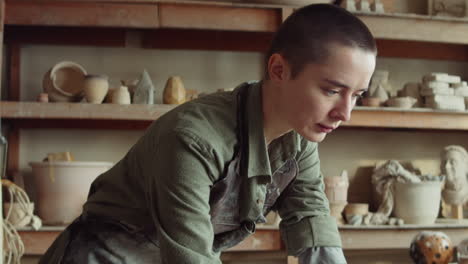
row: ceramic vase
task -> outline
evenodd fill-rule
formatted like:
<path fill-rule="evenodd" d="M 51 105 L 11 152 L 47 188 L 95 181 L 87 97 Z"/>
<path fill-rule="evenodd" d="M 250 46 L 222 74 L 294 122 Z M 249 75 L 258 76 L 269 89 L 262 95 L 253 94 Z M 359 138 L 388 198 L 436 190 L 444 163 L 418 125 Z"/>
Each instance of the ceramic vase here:
<path fill-rule="evenodd" d="M 342 215 L 343 210 L 347 204 L 347 196 L 349 181 L 346 173 L 344 173 L 340 176 L 332 176 L 324 177 L 325 189 L 325 193 L 329 201 L 330 209 L 330 214 L 336 218 L 338 224 L 343 224 L 344 222 Z"/>
<path fill-rule="evenodd" d="M 166 104 L 181 104 L 185 102 L 186 100 L 186 91 L 182 81 L 180 77 L 178 76 L 172 76 L 167 80 L 163 93 L 163 103 Z"/>
<path fill-rule="evenodd" d="M 347 177 L 339 176 L 327 176 L 329 177 L 324 177 L 325 188 L 325 192 L 327 197 L 330 202 L 346 202 L 347 200 L 347 195 L 349 183 Z"/>
<path fill-rule="evenodd" d="M 428 224 L 434 224 L 439 212 L 441 197 L 441 182 L 435 181 L 425 181 L 427 182 L 411 183 L 407 183 L 395 182 L 394 197 L 395 202 L 394 211 L 395 216 L 404 220 L 406 224 L 417 224 L 421 225 Z"/>
<path fill-rule="evenodd" d="M 107 76 L 99 75 L 87 75 L 85 76 L 84 85 L 84 89 L 83 87 L 85 97 L 88 103 L 98 104 L 102 103 L 109 89 L 108 77 Z"/>
<path fill-rule="evenodd" d="M 130 93 L 127 86 L 120 86 L 120 87 L 113 90 L 111 96 L 111 103 L 116 104 L 131 104 L 131 100 Z"/>

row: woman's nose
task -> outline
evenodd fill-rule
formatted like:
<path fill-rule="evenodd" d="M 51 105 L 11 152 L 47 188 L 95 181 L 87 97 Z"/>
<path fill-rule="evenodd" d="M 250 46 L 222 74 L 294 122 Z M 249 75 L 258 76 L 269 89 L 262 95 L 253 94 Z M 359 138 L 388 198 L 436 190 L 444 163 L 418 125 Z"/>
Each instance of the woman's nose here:
<path fill-rule="evenodd" d="M 351 116 L 351 112 L 355 104 L 353 99 L 349 99 L 339 101 L 332 112 L 333 116 L 332 117 L 339 120 L 343 122 L 346 122 L 350 120 Z"/>

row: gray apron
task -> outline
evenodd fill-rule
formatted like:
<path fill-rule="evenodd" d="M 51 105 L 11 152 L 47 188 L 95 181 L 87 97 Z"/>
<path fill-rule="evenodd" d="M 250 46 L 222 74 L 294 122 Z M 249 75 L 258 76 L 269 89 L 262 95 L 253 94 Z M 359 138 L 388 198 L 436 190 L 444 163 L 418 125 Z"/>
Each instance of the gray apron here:
<path fill-rule="evenodd" d="M 159 246 L 153 235 L 148 235 L 147 230 L 111 219 L 107 219 L 101 216 L 92 216 L 83 214 L 70 225 L 65 230 L 41 259 L 39 264 L 65 263 L 70 264 L 82 264 L 86 263 L 93 264 L 103 263 L 110 264 L 120 264 L 129 263 L 134 264 L 161 263 Z M 240 206 L 239 197 L 242 180 L 247 177 L 242 172 L 244 162 L 242 158 L 246 156 L 245 151 L 248 147 L 243 144 L 247 130 L 242 126 L 245 115 L 245 95 L 248 85 L 239 89 L 238 104 L 237 130 L 240 146 L 234 159 L 229 163 L 226 175 L 215 183 L 210 192 L 210 213 L 215 235 L 213 246 L 213 252 L 219 252 L 236 245 L 255 232 L 255 224 L 250 222 L 241 223 L 239 211 Z M 262 215 L 257 219 L 256 223 L 264 223 L 266 214 L 271 210 L 282 192 L 293 180 L 296 176 L 298 171 L 297 161 L 290 159 L 281 167 L 273 173 L 271 183 L 267 184 L 267 191 Z M 54 245 L 66 241 L 66 244 Z"/>

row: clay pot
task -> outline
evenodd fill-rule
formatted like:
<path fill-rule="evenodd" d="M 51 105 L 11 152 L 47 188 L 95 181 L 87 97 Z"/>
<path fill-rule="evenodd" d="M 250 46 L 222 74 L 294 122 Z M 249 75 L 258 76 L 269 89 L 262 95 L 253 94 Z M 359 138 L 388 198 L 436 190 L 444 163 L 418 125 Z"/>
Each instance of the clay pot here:
<path fill-rule="evenodd" d="M 347 195 L 349 183 L 347 177 L 337 176 L 327 176 L 329 177 L 324 177 L 325 188 L 325 192 L 328 199 L 330 203 L 333 202 L 346 202 L 347 200 Z"/>
<path fill-rule="evenodd" d="M 369 204 L 365 203 L 348 203 L 344 211 L 345 213 L 345 215 L 364 215 L 368 214 L 369 210 Z"/>
<path fill-rule="evenodd" d="M 343 209 L 346 207 L 347 203 L 346 201 L 335 201 L 329 203 L 330 209 L 330 215 L 336 218 L 338 224 L 344 224 L 344 220 L 342 216 Z"/>
<path fill-rule="evenodd" d="M 380 98 L 376 97 L 366 97 L 362 98 L 362 104 L 363 106 L 374 107 L 379 107 L 381 103 L 381 102 Z"/>
<path fill-rule="evenodd" d="M 395 202 L 394 209 L 394 213 L 396 217 L 403 219 L 406 224 L 417 224 L 421 225 L 426 224 L 434 224 L 439 212 L 441 197 L 441 182 L 433 181 L 425 181 L 427 182 L 413 183 L 407 183 L 395 182 L 394 196 Z"/>
<path fill-rule="evenodd" d="M 180 77 L 178 76 L 172 76 L 167 80 L 163 93 L 163 103 L 166 104 L 181 104 L 185 102 L 186 100 L 186 91 L 184 87 L 183 83 Z"/>
<path fill-rule="evenodd" d="M 87 73 L 85 69 L 80 65 L 76 63 L 68 61 L 64 61 L 58 63 L 51 68 L 44 76 L 43 81 L 43 90 L 50 95 L 49 96 L 50 101 L 57 102 L 75 102 L 81 100 L 83 96 L 83 88 L 84 78 Z"/>
<path fill-rule="evenodd" d="M 30 203 L 26 205 L 23 205 L 19 203 L 11 203 L 5 202 L 3 206 L 4 206 L 4 216 L 9 218 L 5 218 L 15 227 L 25 227 L 31 222 L 34 210 L 34 203 Z M 9 216 L 7 215 L 10 211 L 10 215 Z M 24 209 L 23 206 L 27 206 Z"/>
<path fill-rule="evenodd" d="M 412 97 L 407 96 L 405 97 L 394 97 L 387 100 L 386 103 L 388 106 L 393 107 L 408 109 L 413 107 L 413 106 L 417 101 L 417 99 Z"/>
<path fill-rule="evenodd" d="M 47 93 L 40 93 L 37 97 L 37 101 L 40 102 L 45 102 L 43 103 L 49 102 L 49 98 Z"/>
<path fill-rule="evenodd" d="M 122 85 L 119 88 L 113 89 L 112 93 L 110 98 L 111 98 L 110 102 L 114 104 L 131 104 L 131 98 L 130 93 L 128 89 L 128 87 Z"/>
<path fill-rule="evenodd" d="M 86 75 L 84 81 L 84 85 L 83 89 L 85 97 L 88 103 L 98 104 L 102 103 L 109 89 L 108 77 L 103 75 Z"/>
<path fill-rule="evenodd" d="M 82 207 L 86 200 L 91 184 L 97 176 L 111 168 L 114 163 L 106 162 L 79 162 L 75 161 L 69 162 L 60 162 L 31 162 L 33 180 L 36 191 L 36 202 L 38 216 L 42 219 L 44 224 L 53 225 L 64 225 L 70 223 L 82 213 Z"/>

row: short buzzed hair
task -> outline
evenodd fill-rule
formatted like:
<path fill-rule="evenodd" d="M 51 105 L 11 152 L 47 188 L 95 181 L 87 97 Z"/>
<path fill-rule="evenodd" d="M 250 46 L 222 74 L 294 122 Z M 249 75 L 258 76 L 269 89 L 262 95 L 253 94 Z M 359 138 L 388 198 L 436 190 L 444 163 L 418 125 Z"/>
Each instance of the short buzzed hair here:
<path fill-rule="evenodd" d="M 281 54 L 288 62 L 292 68 L 292 78 L 295 78 L 302 71 L 306 64 L 323 62 L 328 58 L 332 44 L 339 44 L 350 47 L 356 47 L 369 52 L 377 53 L 377 49 L 374 37 L 364 23 L 355 16 L 346 10 L 338 6 L 329 4 L 313 4 L 301 8 L 292 13 L 282 24 L 273 39 L 268 53 L 266 59 L 266 66 L 270 57 L 275 53 Z M 266 72 L 266 78 L 269 79 L 268 72 Z"/>

